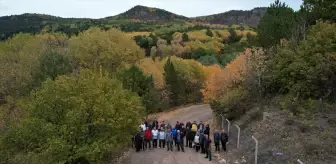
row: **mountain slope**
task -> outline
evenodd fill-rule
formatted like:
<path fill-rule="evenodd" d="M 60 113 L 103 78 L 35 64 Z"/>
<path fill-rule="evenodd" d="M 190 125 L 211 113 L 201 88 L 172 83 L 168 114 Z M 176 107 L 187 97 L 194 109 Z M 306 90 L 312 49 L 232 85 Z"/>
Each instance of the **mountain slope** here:
<path fill-rule="evenodd" d="M 253 8 L 255 9 L 245 11 L 241 10 L 233 10 L 226 12 L 212 15 L 197 17 L 193 19 L 200 22 L 203 22 L 213 24 L 226 24 L 230 25 L 235 24 L 245 24 L 254 27 L 258 25 L 260 21 L 260 20 L 265 14 L 268 8 L 264 7 L 260 7 L 262 8 Z"/>
<path fill-rule="evenodd" d="M 154 8 L 138 5 L 125 12 L 118 15 L 112 17 L 108 17 L 108 18 L 117 19 L 136 19 L 146 21 L 163 21 L 182 20 L 188 20 L 189 18 L 179 15 L 173 13 L 162 9 Z"/>

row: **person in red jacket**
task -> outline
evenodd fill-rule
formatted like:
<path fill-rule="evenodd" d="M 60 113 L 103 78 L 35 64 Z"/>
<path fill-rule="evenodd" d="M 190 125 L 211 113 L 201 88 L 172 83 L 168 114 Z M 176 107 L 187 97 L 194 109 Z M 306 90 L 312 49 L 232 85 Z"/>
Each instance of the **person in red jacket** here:
<path fill-rule="evenodd" d="M 149 149 L 151 149 L 151 145 L 152 133 L 151 129 L 147 127 L 147 129 L 146 129 L 144 137 L 145 141 L 145 149 L 147 149 L 147 145 Z"/>

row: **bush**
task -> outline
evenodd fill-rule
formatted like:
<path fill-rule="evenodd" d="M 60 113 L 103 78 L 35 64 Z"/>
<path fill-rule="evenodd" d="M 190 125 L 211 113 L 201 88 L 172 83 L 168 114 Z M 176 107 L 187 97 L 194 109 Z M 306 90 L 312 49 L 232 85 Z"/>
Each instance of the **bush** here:
<path fill-rule="evenodd" d="M 226 115 L 226 118 L 233 120 L 237 119 L 242 115 L 248 110 L 252 107 L 248 105 L 248 92 L 242 89 L 234 89 L 229 91 L 226 94 L 215 100 L 210 103 L 211 107 L 214 111 L 215 113 L 222 114 Z"/>
<path fill-rule="evenodd" d="M 215 64 L 219 65 L 219 63 L 217 57 L 214 55 L 205 55 L 207 56 L 203 56 L 198 59 L 198 60 L 202 65 L 207 66 L 215 65 Z"/>
<path fill-rule="evenodd" d="M 336 45 L 334 44 L 336 41 L 336 23 L 320 22 L 316 22 L 318 23 L 310 28 L 307 35 L 307 39 L 300 42 L 298 46 L 294 46 L 290 42 L 278 47 L 276 54 L 271 59 L 264 75 L 267 85 L 266 87 L 268 92 L 279 92 L 283 94 L 286 94 L 290 92 L 294 94 L 294 95 L 299 94 L 299 98 L 308 99 L 308 98 L 317 99 L 324 97 L 328 98 L 334 95 L 332 88 L 336 85 L 336 64 L 335 53 Z"/>

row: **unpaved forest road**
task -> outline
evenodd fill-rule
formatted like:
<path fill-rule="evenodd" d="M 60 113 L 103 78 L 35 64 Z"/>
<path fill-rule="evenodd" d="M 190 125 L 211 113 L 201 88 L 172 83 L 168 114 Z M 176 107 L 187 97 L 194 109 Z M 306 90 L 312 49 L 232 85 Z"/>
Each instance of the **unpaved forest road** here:
<path fill-rule="evenodd" d="M 193 149 L 184 147 L 186 152 L 178 152 L 176 147 L 173 147 L 173 152 L 169 151 L 168 153 L 167 149 L 159 148 L 154 149 L 145 151 L 146 152 L 140 151 L 142 152 L 136 153 L 134 149 L 130 155 L 130 159 L 129 163 L 132 164 L 211 164 L 218 163 L 213 156 L 213 161 L 210 162 L 209 160 L 204 158 L 206 155 L 198 153 Z M 158 121 L 164 120 L 166 122 L 168 121 L 174 127 L 177 121 L 185 123 L 189 121 L 197 121 L 198 124 L 200 120 L 201 121 L 206 122 L 212 119 L 212 113 L 211 109 L 209 105 L 196 105 L 188 107 L 179 109 L 157 117 Z"/>

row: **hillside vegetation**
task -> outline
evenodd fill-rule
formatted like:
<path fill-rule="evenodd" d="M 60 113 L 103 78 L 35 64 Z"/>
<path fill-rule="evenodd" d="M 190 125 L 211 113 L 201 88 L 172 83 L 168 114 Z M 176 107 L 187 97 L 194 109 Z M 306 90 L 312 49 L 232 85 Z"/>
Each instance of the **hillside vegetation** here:
<path fill-rule="evenodd" d="M 135 6 L 127 11 L 117 15 L 99 19 L 64 18 L 47 15 L 37 14 L 27 14 L 6 16 L 0 17 L 0 40 L 5 40 L 14 35 L 20 32 L 39 34 L 41 31 L 52 32 L 61 32 L 67 34 L 68 36 L 77 35 L 81 32 L 86 30 L 91 27 L 99 27 L 103 29 L 117 28 L 124 32 L 155 31 L 172 27 L 179 26 L 180 30 L 184 30 L 192 26 L 198 25 L 211 26 L 208 24 L 212 24 L 216 23 L 216 25 L 210 25 L 213 27 L 223 25 L 245 25 L 254 27 L 258 24 L 261 17 L 263 16 L 264 8 L 260 8 L 249 11 L 231 11 L 213 16 L 208 16 L 193 18 L 188 18 L 184 16 L 178 15 L 162 9 L 140 6 Z M 204 27 L 195 27 L 198 29 L 204 29 Z"/>
<path fill-rule="evenodd" d="M 298 158 L 307 163 L 331 163 L 335 160 L 336 144 L 335 124 L 336 118 L 335 108 L 336 48 L 336 24 L 334 15 L 326 12 L 333 8 L 330 1 L 325 1 L 321 3 L 305 0 L 300 11 L 295 12 L 284 3 L 277 1 L 270 6 L 257 28 L 257 42 L 256 46 L 248 48 L 224 68 L 216 73 L 206 82 L 206 86 L 202 93 L 206 102 L 210 103 L 212 108 L 217 115 L 222 115 L 241 126 L 242 130 L 240 149 L 231 150 L 224 158 L 229 162 L 240 160 L 244 156 L 248 164 L 255 160 L 253 154 L 255 144 L 251 138 L 253 134 L 259 141 L 259 163 L 294 163 Z M 231 136 L 234 142 L 236 136 Z M 233 148 L 236 143 L 231 143 Z"/>

